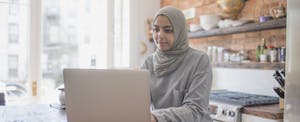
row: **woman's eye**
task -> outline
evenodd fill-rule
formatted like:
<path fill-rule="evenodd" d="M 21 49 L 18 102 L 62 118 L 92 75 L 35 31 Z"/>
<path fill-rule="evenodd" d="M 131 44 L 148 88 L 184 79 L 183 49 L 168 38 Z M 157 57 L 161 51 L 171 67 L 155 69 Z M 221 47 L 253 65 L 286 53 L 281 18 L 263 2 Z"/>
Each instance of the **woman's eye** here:
<path fill-rule="evenodd" d="M 167 33 L 172 33 L 173 31 L 173 29 L 165 29 L 164 31 Z"/>
<path fill-rule="evenodd" d="M 153 28 L 153 32 L 159 32 L 161 30 L 158 28 Z"/>

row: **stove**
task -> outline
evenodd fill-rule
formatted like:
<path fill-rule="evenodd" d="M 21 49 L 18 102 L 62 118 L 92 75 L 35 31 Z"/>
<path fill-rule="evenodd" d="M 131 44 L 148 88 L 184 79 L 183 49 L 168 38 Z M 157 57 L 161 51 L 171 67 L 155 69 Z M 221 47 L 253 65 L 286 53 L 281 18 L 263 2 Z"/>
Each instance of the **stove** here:
<path fill-rule="evenodd" d="M 241 122 L 241 109 L 246 106 L 252 106 L 270 104 L 274 104 L 279 103 L 279 98 L 277 97 L 260 95 L 238 92 L 223 90 L 213 90 L 210 95 L 210 99 L 211 117 L 215 120 L 213 121 L 230 122 Z"/>

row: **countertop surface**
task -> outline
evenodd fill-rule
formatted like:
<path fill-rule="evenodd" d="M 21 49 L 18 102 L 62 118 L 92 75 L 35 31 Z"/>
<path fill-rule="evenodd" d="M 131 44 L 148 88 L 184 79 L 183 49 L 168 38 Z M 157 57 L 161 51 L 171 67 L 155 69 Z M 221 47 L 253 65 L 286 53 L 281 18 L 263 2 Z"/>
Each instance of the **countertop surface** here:
<path fill-rule="evenodd" d="M 66 112 L 63 110 L 56 109 L 49 106 L 49 104 L 32 104 L 34 105 L 29 105 L 9 106 L 0 106 L 0 121 L 21 121 L 40 122 L 40 121 L 47 122 L 66 122 Z M 283 109 L 280 109 L 278 104 L 274 104 L 270 105 L 262 105 L 258 106 L 244 107 L 242 110 L 242 114 L 246 114 L 260 117 L 274 120 L 278 120 L 283 119 Z M 217 110 L 216 109 L 217 107 L 213 105 L 210 105 L 212 112 Z"/>
<path fill-rule="evenodd" d="M 279 104 L 272 104 L 270 105 L 264 105 L 248 107 L 244 107 L 242 110 L 242 113 L 252 115 L 261 117 L 271 119 L 275 119 L 273 120 L 279 119 L 283 119 L 283 114 L 284 110 L 279 108 Z"/>
<path fill-rule="evenodd" d="M 0 106 L 0 122 L 67 122 L 66 113 L 64 110 L 61 110 L 50 107 L 50 105 L 48 104 L 34 104 L 30 105 L 22 105 L 4 106 Z"/>

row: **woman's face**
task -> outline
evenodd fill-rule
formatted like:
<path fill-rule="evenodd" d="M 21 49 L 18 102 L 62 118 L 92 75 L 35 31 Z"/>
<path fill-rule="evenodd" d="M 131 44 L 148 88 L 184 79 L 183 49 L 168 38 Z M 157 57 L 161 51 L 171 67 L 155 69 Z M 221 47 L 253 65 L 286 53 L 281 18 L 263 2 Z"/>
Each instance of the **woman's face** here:
<path fill-rule="evenodd" d="M 174 41 L 174 30 L 171 23 L 168 18 L 167 16 L 159 15 L 154 23 L 153 28 L 153 37 L 155 44 L 159 50 L 164 51 L 170 50 L 172 48 Z"/>

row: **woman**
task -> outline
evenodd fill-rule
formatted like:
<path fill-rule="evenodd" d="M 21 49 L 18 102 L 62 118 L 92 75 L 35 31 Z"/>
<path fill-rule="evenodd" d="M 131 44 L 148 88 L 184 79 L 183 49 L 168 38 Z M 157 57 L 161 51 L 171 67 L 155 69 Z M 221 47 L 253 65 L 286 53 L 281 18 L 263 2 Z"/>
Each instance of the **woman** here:
<path fill-rule="evenodd" d="M 148 57 L 142 66 L 143 69 L 147 69 L 151 74 L 151 98 L 152 116 L 151 121 L 156 122 L 212 122 L 208 108 L 209 97 L 212 79 L 212 73 L 208 56 L 203 52 L 190 48 L 188 44 L 188 38 L 185 18 L 182 12 L 176 8 L 168 6 L 163 8 L 158 11 L 154 18 L 153 29 L 153 38 L 157 49 L 154 54 Z"/>

